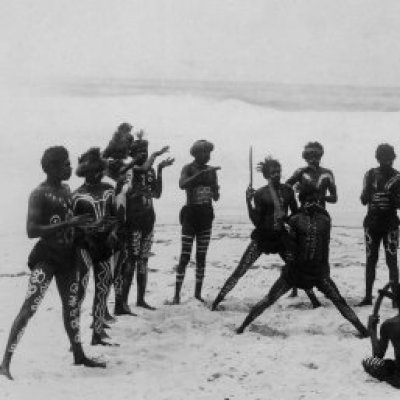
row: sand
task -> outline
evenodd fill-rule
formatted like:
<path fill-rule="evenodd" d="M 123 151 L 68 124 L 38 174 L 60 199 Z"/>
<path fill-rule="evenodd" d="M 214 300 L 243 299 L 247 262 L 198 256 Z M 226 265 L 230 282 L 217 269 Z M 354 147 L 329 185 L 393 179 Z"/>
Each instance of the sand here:
<path fill-rule="evenodd" d="M 182 293 L 182 303 L 179 307 L 166 304 L 173 296 L 175 277 L 174 269 L 179 255 L 179 225 L 157 225 L 152 257 L 149 263 L 150 272 L 147 300 L 158 308 L 156 312 L 135 308 L 136 284 L 130 296 L 130 304 L 139 317 L 119 317 L 110 331 L 113 340 L 122 346 L 113 348 L 90 347 L 90 312 L 93 295 L 93 281 L 89 286 L 87 297 L 83 305 L 82 332 L 84 345 L 90 355 L 98 356 L 107 361 L 108 369 L 102 370 L 73 366 L 67 338 L 62 325 L 60 301 L 53 282 L 38 312 L 31 321 L 16 351 L 11 369 L 15 379 L 14 383 L 0 378 L 1 398 L 15 400 L 43 398 L 70 399 L 136 399 L 140 400 L 221 399 L 262 400 L 271 398 L 288 399 L 393 399 L 399 396 L 394 389 L 369 377 L 361 368 L 361 359 L 371 353 L 370 340 L 355 338 L 355 329 L 343 319 L 333 305 L 318 292 L 324 306 L 313 311 L 305 294 L 300 291 L 298 298 L 284 297 L 255 321 L 243 335 L 235 335 L 234 330 L 242 321 L 251 306 L 262 297 L 279 274 L 281 263 L 277 256 L 262 256 L 241 280 L 225 300 L 221 311 L 211 312 L 208 307 L 223 283 L 237 263 L 248 242 L 251 226 L 246 224 L 229 224 L 216 222 L 208 256 L 204 293 L 207 304 L 202 304 L 193 298 L 194 280 L 194 263 L 188 266 Z M 362 229 L 333 228 L 331 258 L 332 276 L 345 298 L 353 306 L 361 299 L 363 292 L 364 254 Z M 0 342 L 4 348 L 11 323 L 21 304 L 27 285 L 27 276 L 11 277 L 0 278 L 0 299 L 3 309 L 0 318 Z M 376 288 L 382 287 L 389 276 L 383 260 L 379 261 Z M 357 315 L 365 323 L 372 307 L 356 308 Z M 385 301 L 381 309 L 382 318 L 394 313 L 389 302 Z M 109 305 L 112 310 L 113 294 Z"/>

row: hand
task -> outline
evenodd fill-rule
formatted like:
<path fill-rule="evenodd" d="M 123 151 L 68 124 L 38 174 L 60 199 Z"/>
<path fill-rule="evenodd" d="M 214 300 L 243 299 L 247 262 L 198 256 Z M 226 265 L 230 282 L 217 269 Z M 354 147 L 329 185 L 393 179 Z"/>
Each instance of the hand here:
<path fill-rule="evenodd" d="M 92 215 L 88 214 L 83 214 L 81 215 L 73 216 L 72 218 L 67 221 L 68 226 L 75 227 L 79 227 L 87 225 L 93 222 L 94 221 L 94 217 Z"/>
<path fill-rule="evenodd" d="M 157 156 L 157 157 L 163 154 L 168 152 L 169 150 L 169 146 L 164 146 L 161 150 L 154 152 L 155 156 Z"/>
<path fill-rule="evenodd" d="M 256 191 L 250 186 L 248 186 L 246 190 L 246 199 L 247 201 L 251 201 L 254 197 Z"/>
<path fill-rule="evenodd" d="M 168 158 L 160 162 L 158 166 L 159 169 L 162 169 L 168 166 L 170 166 L 174 163 L 175 159 L 173 158 L 169 158 L 168 156 Z"/>

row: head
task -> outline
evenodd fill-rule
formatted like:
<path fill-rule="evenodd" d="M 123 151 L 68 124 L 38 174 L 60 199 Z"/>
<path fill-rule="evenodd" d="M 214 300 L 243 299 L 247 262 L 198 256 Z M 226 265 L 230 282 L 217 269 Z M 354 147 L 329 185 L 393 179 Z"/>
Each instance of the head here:
<path fill-rule="evenodd" d="M 148 141 L 144 139 L 140 138 L 140 139 L 134 141 L 131 146 L 130 149 L 130 153 L 131 157 L 135 159 L 137 164 L 141 165 L 147 160 L 148 156 Z"/>
<path fill-rule="evenodd" d="M 267 157 L 264 161 L 259 163 L 259 166 L 262 173 L 265 179 L 270 180 L 274 183 L 279 183 L 281 178 L 281 165 L 279 161 L 271 157 Z"/>
<path fill-rule="evenodd" d="M 190 150 L 190 154 L 194 157 L 196 162 L 201 165 L 203 165 L 207 164 L 210 159 L 210 155 L 214 148 L 214 145 L 210 142 L 206 140 L 202 139 L 203 140 L 197 140 L 192 146 Z"/>
<path fill-rule="evenodd" d="M 95 183 L 99 183 L 103 177 L 105 169 L 107 165 L 106 161 L 101 157 L 100 148 L 96 147 L 93 147 L 81 155 L 78 160 L 78 166 L 76 172 L 76 176 L 85 178 L 86 182 L 94 184 Z"/>
<path fill-rule="evenodd" d="M 126 133 L 131 133 L 133 126 L 130 124 L 126 122 L 125 122 L 123 123 L 122 123 L 118 126 L 117 131 L 118 132 L 128 134 Z"/>
<path fill-rule="evenodd" d="M 47 148 L 44 152 L 41 159 L 41 164 L 43 170 L 49 178 L 62 181 L 67 180 L 71 177 L 72 170 L 69 158 L 69 154 L 65 147 L 61 146 L 52 146 L 54 147 Z"/>
<path fill-rule="evenodd" d="M 383 143 L 385 144 L 381 144 L 377 147 L 375 155 L 377 160 L 380 165 L 381 168 L 391 168 L 396 157 L 395 150 L 394 152 L 394 147 L 388 144 L 389 143 Z"/>
<path fill-rule="evenodd" d="M 104 149 L 103 156 L 105 158 L 110 158 L 117 159 L 121 160 L 127 158 L 129 154 L 130 148 L 134 140 L 133 136 L 130 131 L 122 130 L 123 131 L 118 130 L 118 131 L 114 133 L 112 138 L 105 150 Z"/>
<path fill-rule="evenodd" d="M 309 166 L 313 166 L 315 167 L 319 166 L 322 157 L 324 153 L 324 150 L 322 145 L 318 142 L 310 142 L 306 144 L 302 153 L 302 156 Z"/>

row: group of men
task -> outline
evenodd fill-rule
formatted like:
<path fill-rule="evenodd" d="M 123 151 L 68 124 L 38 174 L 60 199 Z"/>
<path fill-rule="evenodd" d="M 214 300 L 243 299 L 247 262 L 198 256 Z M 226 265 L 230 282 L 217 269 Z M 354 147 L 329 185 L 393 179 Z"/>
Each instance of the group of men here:
<path fill-rule="evenodd" d="M 166 158 L 153 168 L 156 158 L 168 152 L 168 146 L 149 155 L 147 142 L 140 131 L 134 139 L 131 124 L 122 123 L 103 152 L 98 148 L 91 148 L 79 157 L 76 174 L 85 181 L 73 194 L 63 181 L 69 180 L 72 171 L 67 150 L 61 146 L 51 147 L 44 152 L 41 163 L 47 178 L 30 194 L 27 223 L 28 238 L 39 238 L 29 257 L 28 264 L 31 270 L 27 292 L 23 305 L 12 326 L 0 370 L 0 374 L 12 379 L 10 372 L 11 358 L 30 318 L 34 315 L 54 275 L 63 306 L 64 323 L 70 342 L 75 365 L 105 368 L 105 363 L 85 356 L 80 339 L 80 309 L 87 288 L 89 271 L 93 270 L 95 287 L 93 304 L 92 345 L 114 345 L 106 331 L 115 320 L 108 309 L 107 301 L 113 285 L 115 294 L 114 315 L 135 315 L 129 307 L 128 299 L 135 269 L 137 278 L 137 307 L 154 310 L 145 300 L 148 260 L 152 244 L 155 215 L 152 199 L 162 196 L 162 170 L 174 163 L 174 158 Z M 257 167 L 268 183 L 256 191 L 250 186 L 245 193 L 249 217 L 255 228 L 251 235 L 251 240 L 238 265 L 221 289 L 211 307 L 214 311 L 261 254 L 279 254 L 284 262 L 281 274 L 266 296 L 254 306 L 236 332 L 240 334 L 253 320 L 290 290 L 295 297 L 299 288 L 305 290 L 314 308 L 321 306 L 312 288 L 317 289 L 333 302 L 340 312 L 358 331 L 360 337 L 371 336 L 376 350 L 376 319 L 370 319 L 368 328 L 364 326 L 342 296 L 330 276 L 329 251 L 331 219 L 324 205 L 337 202 L 337 193 L 333 172 L 320 166 L 324 150 L 319 142 L 310 142 L 305 147 L 302 155 L 308 165 L 295 171 L 285 184 L 281 183 L 281 166 L 278 160 L 268 157 Z M 220 168 L 208 165 L 214 145 L 206 140 L 197 140 L 189 151 L 195 160 L 182 168 L 179 187 L 187 193 L 186 205 L 180 210 L 181 236 L 181 253 L 177 267 L 175 293 L 172 303 L 179 304 L 181 288 L 194 244 L 196 240 L 196 272 L 195 297 L 203 302 L 202 291 L 207 253 L 214 219 L 213 202 L 219 199 L 217 172 Z M 365 174 L 361 202 L 369 208 L 364 222 L 366 249 L 366 293 L 359 306 L 370 305 L 380 242 L 383 241 L 393 289 L 393 305 L 398 307 L 398 269 L 397 265 L 398 221 L 396 211 L 400 206 L 400 175 L 392 166 L 396 155 L 392 146 L 383 144 L 377 147 L 376 156 L 379 165 Z M 377 374 L 377 362 L 364 362 L 366 371 L 377 377 L 383 376 L 381 369 Z M 397 363 L 390 373 L 400 373 L 400 349 L 398 341 L 393 341 Z M 384 329 L 382 340 L 392 337 L 389 328 Z M 115 185 L 103 182 L 104 176 L 111 178 Z M 382 347 L 373 354 L 383 358 Z M 294 193 L 298 193 L 299 207 Z"/>

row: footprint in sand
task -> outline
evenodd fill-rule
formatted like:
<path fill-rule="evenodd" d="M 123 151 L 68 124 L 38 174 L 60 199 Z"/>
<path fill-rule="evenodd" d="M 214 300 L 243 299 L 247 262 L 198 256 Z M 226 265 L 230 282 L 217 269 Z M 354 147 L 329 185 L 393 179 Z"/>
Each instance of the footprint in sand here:
<path fill-rule="evenodd" d="M 252 324 L 249 329 L 249 331 L 257 333 L 263 336 L 274 337 L 280 337 L 286 339 L 289 335 L 286 333 L 270 327 L 264 324 L 263 325 L 257 324 Z"/>

